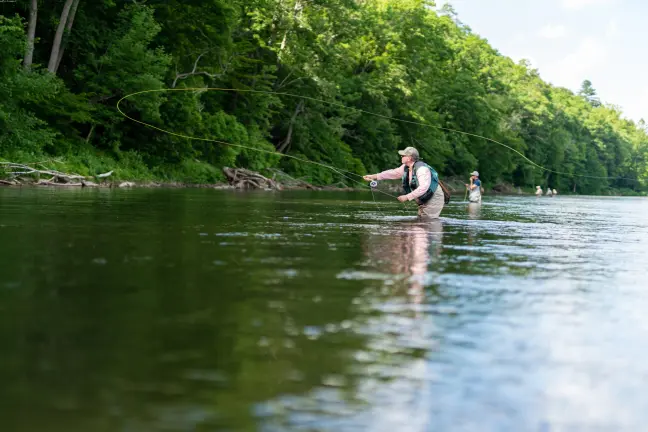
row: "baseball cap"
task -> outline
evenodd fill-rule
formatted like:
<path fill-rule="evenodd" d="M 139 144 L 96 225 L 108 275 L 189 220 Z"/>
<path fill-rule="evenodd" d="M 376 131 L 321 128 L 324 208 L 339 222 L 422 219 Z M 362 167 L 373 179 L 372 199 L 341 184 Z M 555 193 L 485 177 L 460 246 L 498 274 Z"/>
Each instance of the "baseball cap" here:
<path fill-rule="evenodd" d="M 402 156 L 412 156 L 416 158 L 420 157 L 419 156 L 419 153 L 417 149 L 413 147 L 408 147 L 403 150 L 398 150 L 398 154 Z"/>
<path fill-rule="evenodd" d="M 478 171 L 474 171 L 470 174 L 473 176 L 479 176 L 479 175 Z"/>

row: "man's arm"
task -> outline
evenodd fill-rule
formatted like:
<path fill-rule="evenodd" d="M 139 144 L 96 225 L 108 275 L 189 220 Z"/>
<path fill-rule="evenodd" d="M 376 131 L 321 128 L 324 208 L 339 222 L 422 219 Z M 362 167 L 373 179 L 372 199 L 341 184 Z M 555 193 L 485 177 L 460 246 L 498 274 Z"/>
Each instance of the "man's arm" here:
<path fill-rule="evenodd" d="M 388 170 L 381 172 L 376 175 L 376 180 L 380 180 L 401 179 L 404 173 L 404 169 L 405 165 L 402 165 L 398 168 Z"/>

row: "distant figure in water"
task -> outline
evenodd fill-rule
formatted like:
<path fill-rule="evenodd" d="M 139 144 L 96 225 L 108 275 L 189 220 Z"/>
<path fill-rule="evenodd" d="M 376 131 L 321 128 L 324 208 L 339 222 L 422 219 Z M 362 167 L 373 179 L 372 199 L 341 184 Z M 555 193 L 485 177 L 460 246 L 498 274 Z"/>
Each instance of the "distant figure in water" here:
<path fill-rule="evenodd" d="M 479 179 L 479 173 L 476 171 L 472 171 L 470 179 L 470 184 L 464 184 L 469 191 L 469 201 L 472 203 L 481 203 L 481 182 Z"/>
<path fill-rule="evenodd" d="M 548 187 L 547 189 L 546 196 L 551 196 L 552 194 L 552 189 Z"/>
<path fill-rule="evenodd" d="M 402 179 L 404 194 L 397 197 L 398 201 L 402 202 L 414 200 L 418 205 L 418 216 L 422 219 L 434 219 L 438 218 L 445 204 L 445 197 L 442 189 L 439 185 L 438 173 L 430 166 L 426 163 L 420 160 L 419 153 L 417 149 L 413 147 L 408 147 L 397 152 L 401 155 L 401 166 L 397 168 L 381 172 L 377 174 L 365 175 L 363 178 L 368 181 L 377 180 Z"/>
<path fill-rule="evenodd" d="M 536 195 L 538 197 L 542 196 L 542 191 L 541 186 L 538 185 L 536 188 L 535 196 Z"/>
<path fill-rule="evenodd" d="M 553 194 L 554 196 L 558 194 L 557 190 L 555 189 L 553 189 Z"/>

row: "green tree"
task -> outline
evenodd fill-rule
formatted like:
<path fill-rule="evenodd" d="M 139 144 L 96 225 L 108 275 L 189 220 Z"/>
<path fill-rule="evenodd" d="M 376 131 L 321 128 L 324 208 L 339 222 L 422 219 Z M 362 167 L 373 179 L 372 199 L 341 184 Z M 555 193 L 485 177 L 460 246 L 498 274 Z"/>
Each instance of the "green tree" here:
<path fill-rule="evenodd" d="M 589 102 L 592 107 L 597 107 L 601 105 L 600 101 L 592 84 L 589 80 L 584 80 L 578 93 L 582 97 Z"/>

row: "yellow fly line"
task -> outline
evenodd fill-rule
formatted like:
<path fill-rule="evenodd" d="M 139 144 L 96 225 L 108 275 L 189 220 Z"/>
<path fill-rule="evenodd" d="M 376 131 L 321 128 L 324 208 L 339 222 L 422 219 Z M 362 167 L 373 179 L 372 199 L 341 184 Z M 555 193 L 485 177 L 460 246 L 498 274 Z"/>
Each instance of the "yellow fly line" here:
<path fill-rule="evenodd" d="M 116 107 L 119 113 L 130 120 L 161 132 L 186 139 L 218 143 L 223 145 L 232 146 L 294 159 L 306 163 L 318 165 L 332 170 L 356 183 L 365 184 L 357 180 L 350 178 L 346 174 L 362 178 L 361 175 L 325 164 L 274 151 L 266 150 L 209 138 L 196 137 L 175 132 L 133 118 L 121 110 L 120 105 L 123 101 L 135 96 L 149 93 L 180 92 L 186 91 L 195 92 L 213 91 L 275 95 L 299 98 L 355 111 L 381 118 L 424 127 L 432 128 L 482 139 L 501 146 L 515 153 L 534 167 L 547 172 L 573 177 L 578 177 L 600 179 L 623 179 L 618 177 L 581 175 L 552 170 L 542 166 L 536 163 L 514 148 L 493 139 L 476 134 L 438 126 L 423 122 L 401 119 L 364 110 L 358 108 L 348 107 L 341 103 L 328 101 L 316 98 L 289 93 L 246 89 L 222 88 L 213 87 L 197 88 L 168 88 L 144 90 L 123 96 L 117 103 Z M 390 196 L 394 196 L 379 190 L 378 191 Z"/>

